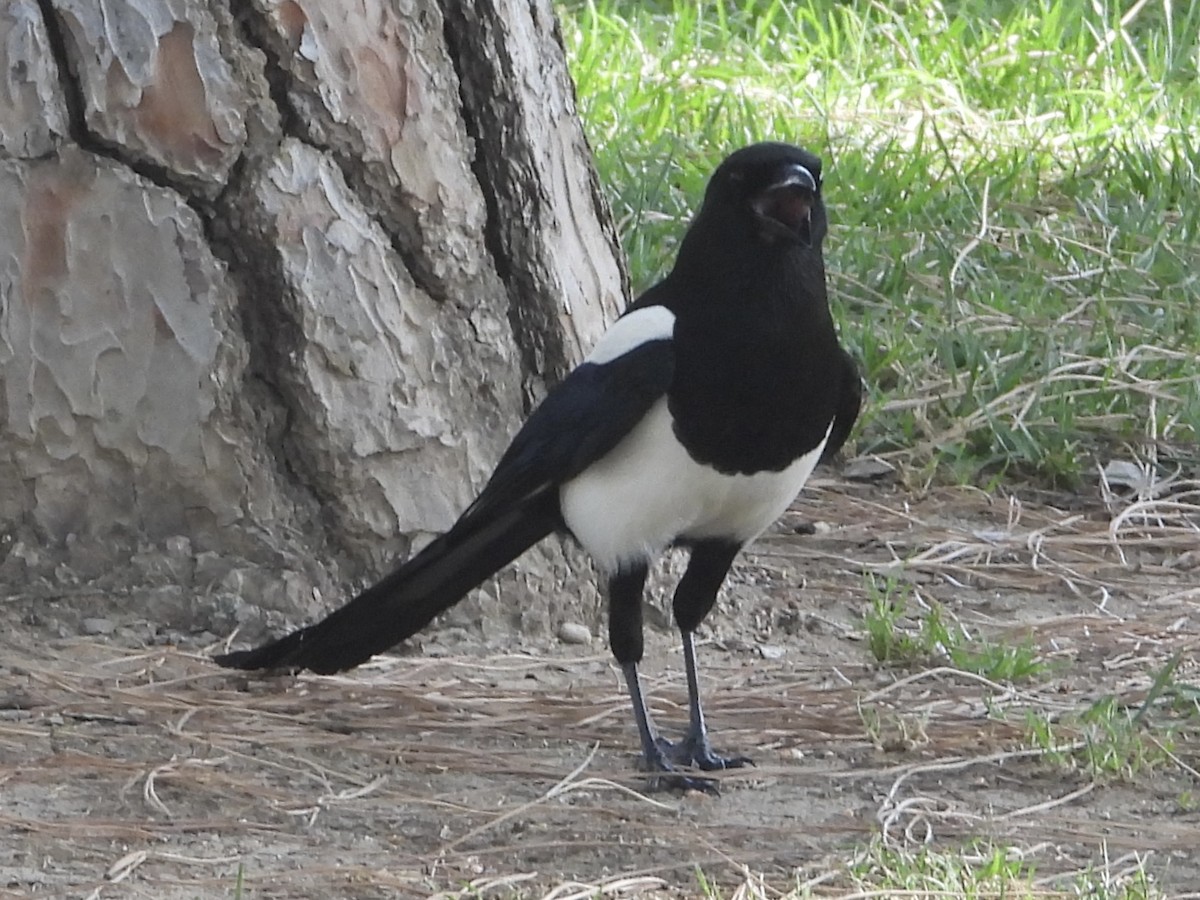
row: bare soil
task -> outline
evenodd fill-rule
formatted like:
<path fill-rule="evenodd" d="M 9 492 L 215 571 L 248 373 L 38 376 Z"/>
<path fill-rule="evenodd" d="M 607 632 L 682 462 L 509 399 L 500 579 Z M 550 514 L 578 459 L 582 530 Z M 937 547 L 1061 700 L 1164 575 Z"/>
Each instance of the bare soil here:
<path fill-rule="evenodd" d="M 1188 504 L 1091 496 L 1000 497 L 967 488 L 908 493 L 897 487 L 817 481 L 797 509 L 741 562 L 700 649 L 708 716 L 717 749 L 750 753 L 758 767 L 723 774 L 721 796 L 644 794 L 628 701 L 602 638 L 582 647 L 434 628 L 412 645 L 341 677 L 257 678 L 221 671 L 208 662 L 212 636 L 174 634 L 147 621 L 136 596 L 119 604 L 98 598 L 12 599 L 0 606 L 0 896 L 102 898 L 507 896 L 700 895 L 701 879 L 768 895 L 807 884 L 818 894 L 839 895 L 854 886 L 846 866 L 872 841 L 956 849 L 985 838 L 1026 856 L 1047 891 L 1090 869 L 1113 874 L 1140 865 L 1168 897 L 1200 890 L 1200 714 L 1154 681 L 1177 652 L 1182 654 L 1172 685 L 1196 685 L 1200 619 L 1200 524 Z M 1048 667 L 1014 686 L 963 673 L 937 661 L 902 669 L 875 664 L 863 637 L 871 573 L 910 585 L 912 611 L 937 603 L 974 638 L 1034 644 Z M 1032 745 L 1028 714 L 1066 723 L 1107 695 L 1143 714 L 1141 736 L 1169 752 L 1129 771 L 1100 776 Z M 645 672 L 659 726 L 678 733 L 687 715 L 681 656 L 668 627 L 650 634 Z M 816 534 L 796 534 L 801 522 L 816 522 Z M 1064 723 L 1063 740 L 1087 737 Z"/>

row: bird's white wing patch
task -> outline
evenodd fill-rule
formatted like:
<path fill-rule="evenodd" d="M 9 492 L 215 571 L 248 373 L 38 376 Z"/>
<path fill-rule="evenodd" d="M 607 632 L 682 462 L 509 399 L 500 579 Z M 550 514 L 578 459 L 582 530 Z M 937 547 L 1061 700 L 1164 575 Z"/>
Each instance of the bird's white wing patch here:
<path fill-rule="evenodd" d="M 676 316 L 663 306 L 652 306 L 636 310 L 621 317 L 603 335 L 586 358 L 585 362 L 600 365 L 607 363 L 648 342 L 671 339 Z"/>

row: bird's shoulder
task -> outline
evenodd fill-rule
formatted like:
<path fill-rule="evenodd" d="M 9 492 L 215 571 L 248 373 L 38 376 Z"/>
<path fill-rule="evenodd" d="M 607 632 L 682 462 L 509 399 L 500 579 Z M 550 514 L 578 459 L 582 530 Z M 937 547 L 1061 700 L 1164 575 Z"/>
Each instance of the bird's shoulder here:
<path fill-rule="evenodd" d="M 651 303 L 643 304 L 639 301 L 628 310 L 610 326 L 596 343 L 580 367 L 609 364 L 618 361 L 624 356 L 644 345 L 670 341 L 673 337 L 676 319 L 675 313 L 661 304 Z"/>
<path fill-rule="evenodd" d="M 667 309 L 653 305 L 627 312 L 606 331 L 583 362 L 554 387 L 530 415 L 501 458 L 484 491 L 468 511 L 468 515 L 480 513 L 499 504 L 523 501 L 569 480 L 613 449 L 666 393 L 672 382 L 675 360 L 671 340 L 675 316 Z"/>

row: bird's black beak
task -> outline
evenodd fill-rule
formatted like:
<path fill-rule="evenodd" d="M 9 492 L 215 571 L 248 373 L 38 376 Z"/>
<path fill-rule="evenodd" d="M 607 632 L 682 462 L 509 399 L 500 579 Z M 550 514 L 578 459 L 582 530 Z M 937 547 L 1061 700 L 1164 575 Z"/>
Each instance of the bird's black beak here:
<path fill-rule="evenodd" d="M 777 179 L 757 193 L 751 201 L 751 205 L 763 228 L 763 235 L 769 239 L 783 238 L 800 244 L 805 247 L 812 247 L 811 213 L 817 197 L 817 183 L 812 173 L 803 165 L 792 163 L 782 168 Z"/>

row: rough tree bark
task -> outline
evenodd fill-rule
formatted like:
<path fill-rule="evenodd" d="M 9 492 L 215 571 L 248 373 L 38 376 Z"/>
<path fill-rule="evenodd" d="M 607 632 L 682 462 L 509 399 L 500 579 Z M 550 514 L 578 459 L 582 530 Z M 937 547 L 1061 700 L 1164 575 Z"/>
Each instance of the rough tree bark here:
<path fill-rule="evenodd" d="M 452 521 L 481 482 L 529 405 L 574 361 L 621 306 L 625 285 L 610 217 L 596 184 L 549 0 L 8 0 L 0 10 L 0 494 L 0 578 L 9 594 L 105 596 L 130 585 L 153 587 L 151 616 L 222 629 L 263 609 L 292 619 L 312 615 Z M 547 623 L 545 604 L 494 603 L 494 590 L 473 607 L 525 628 Z M 566 571 L 552 548 L 524 565 L 560 598 Z"/>

